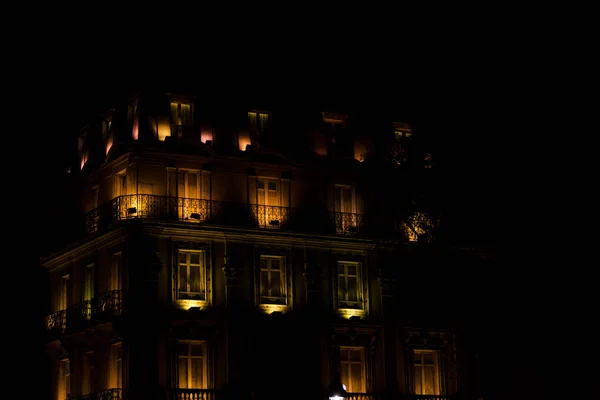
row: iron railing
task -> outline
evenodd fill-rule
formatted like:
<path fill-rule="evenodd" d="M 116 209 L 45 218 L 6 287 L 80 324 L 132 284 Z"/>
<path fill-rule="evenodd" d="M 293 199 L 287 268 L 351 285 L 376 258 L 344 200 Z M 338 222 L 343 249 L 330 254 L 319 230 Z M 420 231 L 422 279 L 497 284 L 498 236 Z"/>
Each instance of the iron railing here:
<path fill-rule="evenodd" d="M 219 396 L 216 396 L 216 391 L 212 389 L 188 389 L 174 388 L 171 389 L 172 395 L 172 400 L 214 400 Z"/>
<path fill-rule="evenodd" d="M 121 313 L 122 309 L 122 291 L 118 290 L 111 290 L 113 291 L 104 292 L 90 300 L 86 300 L 68 307 L 67 310 L 62 310 L 46 316 L 45 321 L 46 330 L 58 333 L 72 332 L 84 328 L 89 325 L 106 319 L 111 315 L 117 315 Z"/>
<path fill-rule="evenodd" d="M 347 235 L 361 234 L 365 233 L 363 214 L 334 212 L 323 210 L 307 210 L 298 208 L 186 198 L 141 194 L 143 195 L 125 195 L 117 197 L 84 215 L 84 228 L 87 233 L 93 233 L 114 225 L 117 221 L 133 219 L 153 219 L 168 220 L 192 223 L 208 223 L 243 226 L 252 228 L 283 229 L 302 231 L 319 231 L 323 233 L 331 233 Z"/>
<path fill-rule="evenodd" d="M 123 389 L 118 388 L 114 388 L 95 393 L 79 396 L 73 396 L 68 398 L 68 400 L 123 400 Z"/>
<path fill-rule="evenodd" d="M 63 332 L 66 328 L 66 310 L 62 310 L 53 313 L 45 317 L 45 325 L 47 330 L 52 331 L 58 331 Z"/>

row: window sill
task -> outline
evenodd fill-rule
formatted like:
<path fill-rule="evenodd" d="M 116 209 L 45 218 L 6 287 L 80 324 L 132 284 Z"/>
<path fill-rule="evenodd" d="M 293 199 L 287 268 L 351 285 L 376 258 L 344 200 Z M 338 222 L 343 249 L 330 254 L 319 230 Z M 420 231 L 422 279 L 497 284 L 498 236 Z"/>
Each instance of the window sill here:
<path fill-rule="evenodd" d="M 209 302 L 204 300 L 195 300 L 183 299 L 181 300 L 175 300 L 174 304 L 176 308 L 181 309 L 187 310 L 193 307 L 199 307 L 201 310 L 210 306 Z"/>
<path fill-rule="evenodd" d="M 341 317 L 346 319 L 350 319 L 352 317 L 358 317 L 361 319 L 366 318 L 367 314 L 366 310 L 361 309 L 339 308 L 336 310 L 336 314 Z"/>
<path fill-rule="evenodd" d="M 271 314 L 275 312 L 284 313 L 288 311 L 289 311 L 289 307 L 287 305 L 273 304 L 262 304 L 258 305 L 259 310 L 267 314 Z"/>

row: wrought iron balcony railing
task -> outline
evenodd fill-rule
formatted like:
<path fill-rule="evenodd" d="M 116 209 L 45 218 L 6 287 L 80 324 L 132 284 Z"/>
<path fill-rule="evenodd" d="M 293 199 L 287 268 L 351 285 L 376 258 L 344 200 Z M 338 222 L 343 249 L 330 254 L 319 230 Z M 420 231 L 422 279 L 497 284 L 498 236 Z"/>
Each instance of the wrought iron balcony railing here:
<path fill-rule="evenodd" d="M 152 219 L 178 221 L 188 223 L 205 223 L 267 229 L 282 229 L 308 232 L 329 233 L 347 235 L 385 235 L 397 230 L 400 224 L 396 224 L 389 218 L 382 221 L 367 219 L 361 214 L 328 211 L 324 209 L 311 209 L 241 203 L 143 194 L 144 195 L 125 195 L 117 197 L 84 215 L 85 232 L 92 233 L 103 230 L 122 220 L 137 219 Z"/>
<path fill-rule="evenodd" d="M 216 390 L 210 389 L 185 389 L 175 388 L 171 390 L 172 394 L 171 398 L 174 400 L 215 400 L 218 398 Z"/>
<path fill-rule="evenodd" d="M 86 395 L 69 397 L 68 400 L 123 400 L 123 389 L 118 388 L 114 388 L 103 391 L 91 394 Z"/>
<path fill-rule="evenodd" d="M 90 325 L 107 319 L 112 315 L 117 315 L 121 313 L 122 309 L 122 291 L 118 290 L 113 290 L 101 294 L 91 299 L 73 305 L 64 310 L 53 313 L 47 316 L 45 320 L 46 330 L 56 333 L 60 333 L 71 332 L 82 329 Z"/>
<path fill-rule="evenodd" d="M 45 326 L 48 331 L 56 331 L 63 332 L 66 328 L 66 310 L 62 310 L 53 313 L 45 317 Z"/>

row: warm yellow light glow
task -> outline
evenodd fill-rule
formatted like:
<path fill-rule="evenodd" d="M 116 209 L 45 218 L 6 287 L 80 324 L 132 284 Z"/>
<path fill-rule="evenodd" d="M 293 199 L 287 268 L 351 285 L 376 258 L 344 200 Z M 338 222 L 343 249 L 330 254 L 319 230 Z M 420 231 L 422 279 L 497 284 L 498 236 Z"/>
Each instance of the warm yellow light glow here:
<path fill-rule="evenodd" d="M 213 136 L 212 131 L 203 129 L 201 132 L 201 142 L 204 143 L 205 143 L 210 140 L 211 141 L 213 140 Z"/>
<path fill-rule="evenodd" d="M 139 126 L 137 114 L 134 118 L 132 132 L 132 137 L 134 140 L 138 140 L 139 134 Z"/>
<path fill-rule="evenodd" d="M 431 229 L 435 227 L 434 226 L 430 219 L 424 214 L 419 212 L 415 212 L 411 218 L 409 223 L 405 225 L 405 231 L 408 237 L 409 241 L 417 241 L 419 236 L 427 233 L 427 229 Z"/>
<path fill-rule="evenodd" d="M 160 115 L 157 119 L 157 123 L 158 127 L 157 136 L 160 141 L 164 141 L 166 137 L 171 136 L 171 126 L 168 117 L 160 117 Z"/>
<path fill-rule="evenodd" d="M 113 136 L 112 134 L 108 136 L 105 146 L 105 150 L 107 156 L 109 152 L 112 147 L 113 143 Z"/>
<path fill-rule="evenodd" d="M 259 310 L 266 314 L 281 313 L 285 313 L 288 309 L 287 305 L 275 304 L 261 304 L 258 306 Z"/>
<path fill-rule="evenodd" d="M 366 314 L 364 310 L 356 309 L 338 309 L 337 311 L 338 315 L 342 317 L 342 318 L 349 319 L 356 316 L 357 317 L 361 318 L 365 316 Z"/>
<path fill-rule="evenodd" d="M 248 132 L 239 132 L 238 139 L 239 150 L 244 151 L 246 151 L 247 146 L 251 144 L 251 142 L 250 137 Z"/>

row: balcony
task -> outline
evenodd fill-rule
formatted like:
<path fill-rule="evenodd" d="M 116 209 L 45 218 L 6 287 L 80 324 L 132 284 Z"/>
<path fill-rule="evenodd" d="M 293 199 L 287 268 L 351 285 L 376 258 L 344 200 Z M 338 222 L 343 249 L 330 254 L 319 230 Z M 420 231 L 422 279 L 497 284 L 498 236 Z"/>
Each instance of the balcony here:
<path fill-rule="evenodd" d="M 176 400 L 217 400 L 218 397 L 220 397 L 216 391 L 212 389 L 185 389 L 175 388 L 171 390 L 172 394 L 171 399 Z"/>
<path fill-rule="evenodd" d="M 123 400 L 123 389 L 109 389 L 107 390 L 91 394 L 70 397 L 69 400 Z"/>
<path fill-rule="evenodd" d="M 85 232 L 89 234 L 101 231 L 116 225 L 119 221 L 137 219 L 149 219 L 197 224 L 230 225 L 240 227 L 262 229 L 277 229 L 293 231 L 329 234 L 379 236 L 398 232 L 395 227 L 402 226 L 389 220 L 380 221 L 370 220 L 361 214 L 334 212 L 324 209 L 310 209 L 228 202 L 199 199 L 149 195 L 128 195 L 120 196 L 85 214 L 84 219 Z"/>
<path fill-rule="evenodd" d="M 110 320 L 112 316 L 121 314 L 122 308 L 122 291 L 116 290 L 112 290 L 101 294 L 91 300 L 87 300 L 73 305 L 68 308 L 48 315 L 45 319 L 45 325 L 47 332 L 51 335 L 50 339 L 56 338 L 57 335 L 77 331 L 96 324 Z"/>

